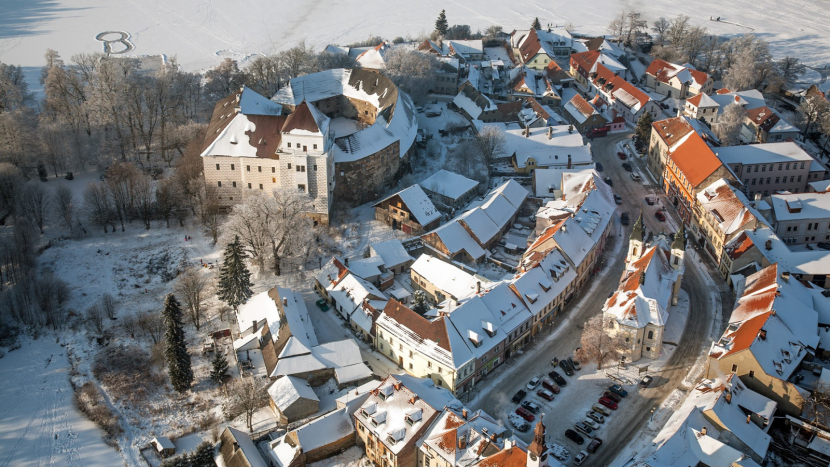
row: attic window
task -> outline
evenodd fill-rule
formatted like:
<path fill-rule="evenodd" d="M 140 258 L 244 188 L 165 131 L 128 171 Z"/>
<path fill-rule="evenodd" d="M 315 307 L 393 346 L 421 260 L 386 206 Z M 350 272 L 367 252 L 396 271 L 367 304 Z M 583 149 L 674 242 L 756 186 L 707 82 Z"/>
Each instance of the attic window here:
<path fill-rule="evenodd" d="M 538 299 L 538 294 L 532 293 L 528 294 L 525 294 L 526 298 L 530 301 L 531 304 L 535 303 Z"/>
<path fill-rule="evenodd" d="M 386 400 L 387 399 L 393 394 L 394 390 L 392 386 L 388 385 L 380 389 L 378 395 L 382 400 Z"/>
<path fill-rule="evenodd" d="M 473 343 L 475 347 L 477 347 L 481 346 L 482 342 L 478 334 L 472 330 L 468 330 L 468 336 L 469 340 Z"/>
<path fill-rule="evenodd" d="M 422 420 L 422 411 L 421 409 L 417 409 L 407 414 L 405 418 L 406 423 L 411 426 L 418 422 Z"/>

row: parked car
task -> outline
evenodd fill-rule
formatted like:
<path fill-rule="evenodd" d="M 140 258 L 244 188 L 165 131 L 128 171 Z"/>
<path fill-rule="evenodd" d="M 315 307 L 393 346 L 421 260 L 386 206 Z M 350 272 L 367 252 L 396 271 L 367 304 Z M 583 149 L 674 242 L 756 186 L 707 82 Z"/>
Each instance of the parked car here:
<path fill-rule="evenodd" d="M 594 129 L 590 130 L 587 136 L 590 138 L 607 136 L 608 130 L 607 126 Z"/>
<path fill-rule="evenodd" d="M 603 444 L 603 441 L 599 438 L 594 438 L 589 444 L 587 448 L 587 451 L 591 453 L 595 453 L 599 447 Z"/>
<path fill-rule="evenodd" d="M 610 416 L 611 412 L 609 409 L 601 405 L 595 404 L 593 405 L 592 406 L 592 410 L 595 412 L 607 417 L 608 416 Z"/>
<path fill-rule="evenodd" d="M 439 116 L 443 113 L 439 110 L 430 109 L 425 112 L 425 115 L 430 118 Z"/>
<path fill-rule="evenodd" d="M 536 392 L 536 394 L 540 397 L 548 401 L 553 401 L 554 399 L 554 394 L 550 391 L 546 389 L 542 389 Z"/>
<path fill-rule="evenodd" d="M 546 389 L 550 391 L 555 394 L 559 394 L 560 392 L 560 388 L 551 380 L 547 378 L 545 378 L 542 382 L 542 386 Z"/>
<path fill-rule="evenodd" d="M 522 419 L 518 417 L 512 417 L 510 420 L 511 425 L 518 431 L 523 432 L 527 432 L 530 428 L 530 424 Z"/>
<path fill-rule="evenodd" d="M 641 180 L 641 178 L 639 174 L 635 173 L 631 173 L 630 176 L 632 179 L 632 180 L 636 182 L 640 182 Z"/>
<path fill-rule="evenodd" d="M 537 414 L 541 409 L 541 407 L 537 404 L 533 402 L 529 401 L 525 401 L 521 403 L 521 407 L 525 409 L 534 414 Z"/>
<path fill-rule="evenodd" d="M 656 211 L 658 212 L 655 212 L 655 217 L 660 221 L 665 221 L 666 219 L 666 217 L 664 213 L 660 211 Z"/>
<path fill-rule="evenodd" d="M 593 430 L 595 430 L 599 429 L 599 424 L 591 418 L 587 418 L 580 423 L 583 423 L 589 427 Z"/>
<path fill-rule="evenodd" d="M 560 386 L 566 386 L 567 382 L 559 373 L 555 371 L 548 372 L 548 376 Z"/>
<path fill-rule="evenodd" d="M 559 363 L 560 368 L 564 371 L 567 376 L 573 376 L 574 373 L 567 360 L 561 360 Z"/>
<path fill-rule="evenodd" d="M 622 226 L 623 225 L 629 225 L 630 221 L 629 215 L 627 212 L 623 212 L 620 217 Z"/>
<path fill-rule="evenodd" d="M 574 426 L 574 427 L 578 433 L 579 432 L 585 435 L 590 437 L 592 432 L 594 431 L 593 429 L 582 422 L 577 422 Z"/>
<path fill-rule="evenodd" d="M 622 397 L 627 397 L 628 393 L 627 391 L 622 388 L 619 384 L 614 384 L 609 387 L 610 391 Z"/>
<path fill-rule="evenodd" d="M 589 410 L 586 415 L 589 418 L 597 422 L 598 423 L 604 423 L 604 419 L 603 415 L 599 414 L 599 413 L 592 410 Z"/>
<path fill-rule="evenodd" d="M 630 163 L 624 162 L 623 164 L 622 162 L 622 167 L 628 172 L 632 172 L 633 169 Z"/>
<path fill-rule="evenodd" d="M 647 196 L 646 195 L 645 200 L 648 205 L 654 205 L 656 201 L 656 199 L 652 196 Z"/>
<path fill-rule="evenodd" d="M 608 177 L 607 176 L 602 180 L 609 186 L 613 186 L 612 180 Z"/>
<path fill-rule="evenodd" d="M 603 167 L 602 164 L 597 162 L 595 165 L 597 172 L 601 172 L 603 171 Z"/>
<path fill-rule="evenodd" d="M 577 371 L 581 370 L 581 366 L 580 362 L 574 359 L 572 358 L 574 357 L 569 357 L 568 360 L 569 363 L 574 370 Z"/>
<path fill-rule="evenodd" d="M 613 392 L 609 391 L 605 391 L 603 394 L 603 397 L 610 399 L 617 403 L 621 402 L 622 397 Z"/>
<path fill-rule="evenodd" d="M 74 176 L 73 172 L 69 171 L 68 171 L 65 176 L 65 179 L 68 180 L 73 180 L 74 178 Z"/>
<path fill-rule="evenodd" d="M 614 196 L 615 203 L 618 205 L 621 205 L 622 203 L 622 199 L 620 195 L 616 194 Z"/>
<path fill-rule="evenodd" d="M 622 152 L 617 152 L 617 156 L 622 160 L 626 160 L 627 158 L 627 157 L 626 153 Z"/>
<path fill-rule="evenodd" d="M 644 377 L 643 377 L 641 381 L 639 382 L 639 386 L 643 388 L 647 388 L 651 383 L 653 379 L 652 376 L 648 375 Z"/>
<path fill-rule="evenodd" d="M 525 397 L 527 393 L 523 390 L 520 390 L 516 393 L 515 393 L 512 399 L 512 402 L 517 404 L 521 402 Z"/>
<path fill-rule="evenodd" d="M 563 462 L 565 462 L 570 458 L 570 453 L 565 447 L 555 443 L 548 444 L 549 453 L 555 458 Z"/>
<path fill-rule="evenodd" d="M 610 399 L 605 397 L 601 397 L 598 402 L 602 405 L 612 410 L 617 410 L 618 406 L 616 402 Z"/>
<path fill-rule="evenodd" d="M 539 377 L 535 377 L 529 381 L 526 386 L 528 390 L 535 390 L 537 386 L 538 386 L 540 382 L 540 378 Z"/>
<path fill-rule="evenodd" d="M 587 458 L 589 454 L 589 453 L 583 450 L 582 449 L 574 458 L 574 462 L 573 460 L 574 465 L 582 465 Z"/>
<path fill-rule="evenodd" d="M 323 311 L 327 311 L 329 308 L 326 300 L 322 298 L 315 302 L 316 306 L 322 310 Z"/>
<path fill-rule="evenodd" d="M 520 407 L 515 410 L 515 413 L 523 418 L 529 422 L 533 422 L 535 420 L 535 416 L 526 409 L 522 407 Z"/>
<path fill-rule="evenodd" d="M 570 429 L 566 429 L 565 434 L 566 437 L 577 444 L 577 445 L 581 445 L 584 443 L 584 439 L 580 434 L 575 431 Z"/>

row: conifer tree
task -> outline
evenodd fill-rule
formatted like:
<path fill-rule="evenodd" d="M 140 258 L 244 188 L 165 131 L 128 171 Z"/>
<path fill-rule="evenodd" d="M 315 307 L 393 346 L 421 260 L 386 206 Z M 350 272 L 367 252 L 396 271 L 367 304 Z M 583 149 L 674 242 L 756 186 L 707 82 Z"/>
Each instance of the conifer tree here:
<path fill-rule="evenodd" d="M 635 131 L 636 139 L 636 144 L 638 151 L 642 151 L 647 144 L 650 138 L 653 120 L 650 112 L 645 111 L 637 123 Z"/>
<path fill-rule="evenodd" d="M 543 29 L 542 28 L 540 21 L 538 17 L 536 17 L 533 22 L 531 28 L 537 30 Z"/>
<path fill-rule="evenodd" d="M 419 290 L 414 292 L 413 299 L 413 303 L 412 310 L 422 315 L 426 313 L 429 308 L 426 300 L 425 291 Z"/>
<path fill-rule="evenodd" d="M 182 314 L 179 302 L 172 293 L 166 296 L 163 314 L 166 329 L 165 334 L 166 345 L 165 356 L 167 362 L 169 375 L 173 388 L 180 393 L 188 391 L 194 379 L 191 364 L 190 356 L 187 351 L 184 332 L 182 328 Z"/>
<path fill-rule="evenodd" d="M 216 351 L 214 357 L 212 361 L 212 370 L 210 376 L 213 381 L 218 384 L 222 384 L 224 380 L 227 375 L 228 367 L 228 363 L 224 353 L 220 351 Z"/>
<path fill-rule="evenodd" d="M 435 30 L 439 32 L 442 36 L 447 34 L 449 27 L 445 12 L 445 10 L 442 10 L 435 24 Z"/>
<path fill-rule="evenodd" d="M 238 310 L 238 306 L 245 303 L 253 294 L 251 290 L 250 273 L 245 264 L 244 260 L 247 256 L 241 245 L 239 237 L 237 235 L 232 242 L 228 244 L 225 251 L 223 264 L 220 269 L 219 288 L 219 298 L 224 301 L 236 311 Z"/>

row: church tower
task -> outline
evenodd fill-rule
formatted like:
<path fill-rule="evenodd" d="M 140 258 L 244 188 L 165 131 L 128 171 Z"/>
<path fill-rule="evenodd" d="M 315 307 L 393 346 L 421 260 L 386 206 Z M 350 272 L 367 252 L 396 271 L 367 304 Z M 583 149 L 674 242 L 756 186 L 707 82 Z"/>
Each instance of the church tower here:
<path fill-rule="evenodd" d="M 543 414 L 542 414 L 534 430 L 534 437 L 532 442 L 528 447 L 527 461 L 526 466 L 529 467 L 541 467 L 549 465 L 546 460 L 547 458 L 546 437 L 545 433 L 546 429 L 543 423 Z"/>
<path fill-rule="evenodd" d="M 643 213 L 641 209 L 639 217 L 634 226 L 630 238 L 628 252 L 626 259 L 627 263 L 638 260 L 643 254 L 645 246 L 645 231 L 643 219 Z"/>

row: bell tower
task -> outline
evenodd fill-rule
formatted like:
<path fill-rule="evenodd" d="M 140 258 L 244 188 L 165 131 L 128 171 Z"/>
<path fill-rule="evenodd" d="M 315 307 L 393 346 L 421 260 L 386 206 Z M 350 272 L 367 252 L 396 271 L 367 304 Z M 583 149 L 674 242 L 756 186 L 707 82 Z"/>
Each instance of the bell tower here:
<path fill-rule="evenodd" d="M 630 238 L 628 252 L 626 259 L 627 263 L 638 260 L 643 254 L 643 251 L 645 247 L 644 238 L 645 240 L 645 231 L 643 219 L 643 213 L 641 209 L 639 217 L 634 226 Z"/>

